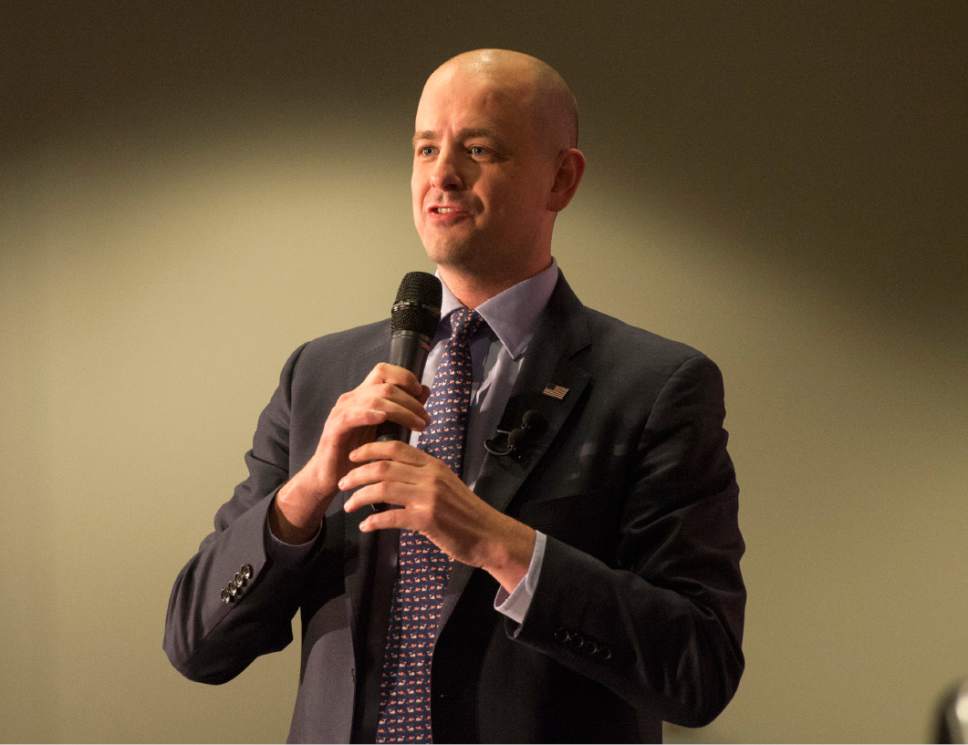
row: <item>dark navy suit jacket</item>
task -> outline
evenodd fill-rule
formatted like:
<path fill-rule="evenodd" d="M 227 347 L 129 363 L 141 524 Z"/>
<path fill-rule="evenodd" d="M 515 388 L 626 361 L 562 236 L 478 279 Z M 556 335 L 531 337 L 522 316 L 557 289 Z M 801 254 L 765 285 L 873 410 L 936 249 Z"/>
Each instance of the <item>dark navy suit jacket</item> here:
<path fill-rule="evenodd" d="M 537 404 L 548 426 L 521 458 L 487 455 L 475 488 L 480 498 L 549 536 L 541 575 L 527 616 L 520 626 L 492 609 L 497 583 L 486 573 L 457 563 L 449 584 L 432 668 L 434 740 L 438 742 L 660 741 L 662 719 L 693 727 L 711 722 L 733 696 L 744 667 L 741 643 L 746 594 L 738 564 L 745 548 L 737 523 L 738 489 L 726 445 L 722 380 L 718 369 L 705 355 L 584 307 L 561 277 L 537 328 L 512 393 Z M 174 666 L 192 680 L 220 684 L 239 674 L 256 656 L 282 649 L 292 640 L 291 620 L 298 610 L 302 618 L 302 665 L 290 741 L 342 742 L 358 736 L 362 697 L 373 690 L 362 676 L 375 606 L 376 536 L 357 531 L 366 511 L 344 514 L 345 493 L 335 497 L 312 553 L 297 561 L 277 552 L 266 538 L 266 515 L 276 491 L 314 454 L 325 418 L 340 394 L 355 387 L 388 351 L 387 321 L 327 336 L 302 345 L 285 364 L 278 389 L 261 415 L 247 461 L 249 476 L 215 515 L 215 528 L 175 581 L 167 614 L 164 647 Z M 540 394 L 548 384 L 569 389 L 562 400 Z"/>

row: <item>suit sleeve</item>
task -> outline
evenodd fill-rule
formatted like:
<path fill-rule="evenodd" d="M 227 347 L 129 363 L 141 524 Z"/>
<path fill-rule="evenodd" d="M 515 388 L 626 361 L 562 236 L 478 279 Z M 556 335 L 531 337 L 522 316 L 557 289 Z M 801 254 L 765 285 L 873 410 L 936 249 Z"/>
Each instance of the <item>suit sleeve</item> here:
<path fill-rule="evenodd" d="M 707 725 L 725 706 L 735 691 L 744 667 L 741 643 L 746 593 L 738 565 L 745 546 L 737 524 L 738 488 L 726 445 L 722 380 L 718 368 L 705 356 L 697 355 L 685 360 L 663 385 L 642 432 L 628 481 L 605 488 L 624 490 L 614 566 L 549 536 L 541 574 L 524 624 L 506 623 L 509 635 L 555 658 L 560 664 L 596 680 L 639 709 L 661 719 L 689 726 Z"/>
<path fill-rule="evenodd" d="M 289 431 L 292 377 L 303 347 L 298 348 L 284 366 L 277 389 L 260 416 L 252 447 L 245 456 L 249 477 L 237 486 L 231 499 L 220 508 L 215 517 L 215 529 L 202 542 L 198 551 L 178 575 L 171 593 L 166 620 L 163 647 L 174 667 L 191 680 L 220 684 L 236 676 L 259 655 L 283 649 L 292 639 L 291 620 L 298 607 L 302 576 L 308 558 L 280 551 L 267 538 L 267 513 L 279 487 L 289 479 Z"/>

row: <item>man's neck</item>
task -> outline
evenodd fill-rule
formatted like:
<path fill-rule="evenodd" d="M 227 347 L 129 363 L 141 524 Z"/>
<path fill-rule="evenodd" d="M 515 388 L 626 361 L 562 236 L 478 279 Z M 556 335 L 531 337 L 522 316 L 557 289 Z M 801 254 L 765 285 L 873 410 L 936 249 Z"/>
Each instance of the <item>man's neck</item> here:
<path fill-rule="evenodd" d="M 507 289 L 536 275 L 552 264 L 549 256 L 548 261 L 538 268 L 514 275 L 510 275 L 495 277 L 483 277 L 462 272 L 452 267 L 438 265 L 438 275 L 458 300 L 467 308 L 474 309 L 486 301 Z"/>

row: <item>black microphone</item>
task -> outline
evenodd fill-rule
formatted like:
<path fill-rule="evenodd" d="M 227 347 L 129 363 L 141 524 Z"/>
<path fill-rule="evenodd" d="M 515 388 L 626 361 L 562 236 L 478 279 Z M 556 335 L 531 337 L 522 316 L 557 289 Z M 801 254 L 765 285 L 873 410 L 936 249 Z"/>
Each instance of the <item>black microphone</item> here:
<path fill-rule="evenodd" d="M 405 368 L 413 372 L 417 379 L 421 380 L 433 337 L 439 324 L 442 293 L 440 281 L 433 275 L 425 272 L 410 272 L 403 277 L 391 310 L 391 338 L 388 362 Z M 376 440 L 381 441 L 396 440 L 406 442 L 410 439 L 410 430 L 396 423 L 388 421 L 378 426 Z M 374 512 L 386 511 L 388 505 L 379 503 L 370 505 Z"/>
<path fill-rule="evenodd" d="M 391 310 L 391 338 L 388 362 L 405 368 L 413 372 L 417 379 L 421 380 L 432 340 L 439 324 L 442 293 L 440 281 L 434 275 L 424 272 L 410 272 L 403 277 Z M 407 442 L 410 437 L 410 431 L 401 425 L 386 421 L 377 428 L 377 441 L 397 440 Z"/>
<path fill-rule="evenodd" d="M 509 401 L 495 435 L 484 442 L 484 449 L 494 456 L 510 456 L 516 460 L 523 460 L 526 454 L 536 443 L 547 427 L 547 421 L 538 408 L 537 396 L 529 394 L 520 394 Z"/>

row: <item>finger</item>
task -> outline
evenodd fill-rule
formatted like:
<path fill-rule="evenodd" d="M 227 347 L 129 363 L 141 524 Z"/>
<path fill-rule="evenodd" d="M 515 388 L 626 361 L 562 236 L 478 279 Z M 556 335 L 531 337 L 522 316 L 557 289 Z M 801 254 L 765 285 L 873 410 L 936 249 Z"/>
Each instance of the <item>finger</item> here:
<path fill-rule="evenodd" d="M 403 403 L 386 397 L 374 397 L 368 401 L 366 407 L 376 409 L 384 412 L 387 420 L 397 423 L 411 430 L 422 431 L 426 428 L 429 422 L 429 416 L 416 400 L 404 393 L 400 392 L 391 395 L 407 397 Z"/>
<path fill-rule="evenodd" d="M 412 503 L 415 491 L 412 485 L 384 481 L 365 486 L 357 490 L 344 504 L 343 508 L 345 512 L 351 513 L 364 506 L 375 504 L 388 504 L 401 507 L 405 507 Z"/>
<path fill-rule="evenodd" d="M 410 391 L 403 389 L 392 383 L 378 383 L 368 390 L 370 394 L 392 401 L 410 410 L 419 416 L 427 422 L 429 422 L 429 416 L 419 396 L 415 397 Z M 422 388 L 419 394 L 422 395 Z"/>
<path fill-rule="evenodd" d="M 423 531 L 411 511 L 403 509 L 394 509 L 371 514 L 360 523 L 359 528 L 360 532 L 371 532 L 389 529 L 409 530 L 420 533 L 424 537 L 435 545 L 452 560 L 453 556 L 445 547 L 440 545 L 432 536 Z"/>
<path fill-rule="evenodd" d="M 370 461 L 388 460 L 413 466 L 426 466 L 431 458 L 427 453 L 406 443 L 397 441 L 378 441 L 364 444 L 350 452 L 348 457 L 351 462 L 362 463 Z"/>
<path fill-rule="evenodd" d="M 412 371 L 402 367 L 385 362 L 381 362 L 376 365 L 364 379 L 363 384 L 389 383 L 401 388 L 415 398 L 419 398 L 423 387 Z"/>
<path fill-rule="evenodd" d="M 348 491 L 369 484 L 380 482 L 393 482 L 413 485 L 417 483 L 417 474 L 414 466 L 400 463 L 390 460 L 376 460 L 352 469 L 340 479 L 338 486 L 343 491 Z"/>
<path fill-rule="evenodd" d="M 338 406 L 363 406 L 368 408 L 383 409 L 389 412 L 398 411 L 395 407 L 389 407 L 384 404 L 390 402 L 414 414 L 420 420 L 411 420 L 414 425 L 411 429 L 423 429 L 429 421 L 430 417 L 420 400 L 407 391 L 391 382 L 371 382 L 362 384 L 352 391 L 342 395 L 338 401 Z M 401 421 L 400 423 L 409 427 L 410 423 Z"/>
<path fill-rule="evenodd" d="M 345 430 L 353 429 L 359 427 L 372 426 L 381 424 L 388 419 L 388 412 L 379 409 L 369 408 L 347 408 L 337 413 L 334 422 L 340 429 Z"/>
<path fill-rule="evenodd" d="M 359 527 L 360 532 L 372 532 L 377 530 L 392 529 L 412 529 L 408 524 L 408 515 L 404 514 L 407 510 L 395 509 L 372 514 L 362 521 Z"/>

